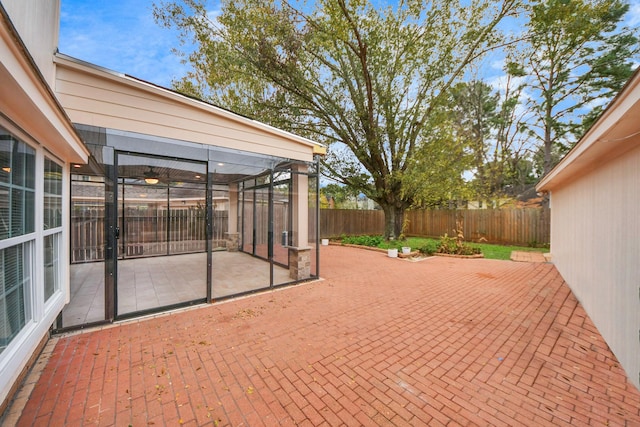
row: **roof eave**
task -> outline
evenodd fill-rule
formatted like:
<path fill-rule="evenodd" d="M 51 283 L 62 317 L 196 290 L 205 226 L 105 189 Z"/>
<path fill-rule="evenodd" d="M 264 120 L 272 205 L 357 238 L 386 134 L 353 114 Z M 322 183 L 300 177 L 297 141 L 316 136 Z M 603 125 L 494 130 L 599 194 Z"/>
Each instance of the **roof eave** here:
<path fill-rule="evenodd" d="M 112 79 L 120 81 L 141 89 L 151 91 L 174 100 L 197 108 L 204 109 L 233 121 L 243 124 L 279 137 L 287 139 L 312 148 L 313 154 L 326 155 L 326 147 L 322 144 L 314 141 L 238 114 L 220 107 L 196 98 L 187 96 L 178 92 L 137 78 L 86 62 L 58 52 L 55 56 L 54 60 L 56 63 Z"/>
<path fill-rule="evenodd" d="M 637 117 L 640 117 L 640 68 L 638 68 L 630 79 L 609 104 L 597 120 L 560 162 L 535 186 L 539 192 L 547 192 L 570 179 L 586 172 L 595 165 L 604 162 L 621 155 L 640 144 L 640 138 L 634 138 L 640 131 L 640 125 L 637 121 Z"/>

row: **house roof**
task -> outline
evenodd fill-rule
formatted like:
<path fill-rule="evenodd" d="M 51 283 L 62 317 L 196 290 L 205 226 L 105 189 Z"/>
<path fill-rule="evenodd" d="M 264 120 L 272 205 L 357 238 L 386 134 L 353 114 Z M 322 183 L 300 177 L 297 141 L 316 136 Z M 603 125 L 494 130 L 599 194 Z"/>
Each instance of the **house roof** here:
<path fill-rule="evenodd" d="M 217 106 L 131 76 L 104 68 L 57 52 L 54 59 L 57 66 L 57 94 L 74 122 L 85 124 L 184 140 L 212 145 L 226 146 L 301 160 L 309 160 L 315 154 L 326 154 L 326 147 L 314 141 L 237 114 Z"/>
<path fill-rule="evenodd" d="M 538 191 L 551 191 L 609 161 L 624 154 L 640 145 L 640 81 L 640 68 L 639 68 L 608 106 L 598 119 L 555 168 L 554 168 L 540 181 L 536 187 Z"/>

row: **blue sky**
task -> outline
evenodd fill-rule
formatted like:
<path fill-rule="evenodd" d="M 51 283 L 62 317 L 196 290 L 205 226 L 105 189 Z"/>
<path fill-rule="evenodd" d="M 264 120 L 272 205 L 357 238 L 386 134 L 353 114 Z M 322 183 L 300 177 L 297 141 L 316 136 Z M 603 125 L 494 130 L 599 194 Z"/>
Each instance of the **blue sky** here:
<path fill-rule="evenodd" d="M 153 0 L 61 0 L 61 24 L 59 42 L 60 52 L 98 65 L 164 86 L 169 87 L 172 80 L 182 77 L 188 69 L 171 50 L 179 46 L 176 32 L 161 27 L 154 22 L 152 14 Z M 626 23 L 632 25 L 640 25 L 640 0 L 633 0 Z"/>
<path fill-rule="evenodd" d="M 128 74 L 164 86 L 170 86 L 172 80 L 182 77 L 187 72 L 187 67 L 180 63 L 180 59 L 172 52 L 172 48 L 178 47 L 178 35 L 171 30 L 161 27 L 154 22 L 152 14 L 152 0 L 61 0 L 61 17 L 59 47 L 60 52 L 109 69 Z"/>

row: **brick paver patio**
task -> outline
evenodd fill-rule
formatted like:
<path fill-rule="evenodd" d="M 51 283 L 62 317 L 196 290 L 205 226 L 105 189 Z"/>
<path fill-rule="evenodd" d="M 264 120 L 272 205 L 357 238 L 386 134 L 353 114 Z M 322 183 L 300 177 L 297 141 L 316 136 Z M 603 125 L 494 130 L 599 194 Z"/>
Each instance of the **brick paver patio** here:
<path fill-rule="evenodd" d="M 465 260 L 435 257 L 417 263 L 388 258 L 379 253 L 335 246 L 322 247 L 322 281 L 90 332 L 60 338 L 22 413 L 18 425 L 98 425 L 102 426 L 195 425 L 269 426 L 448 425 L 640 425 L 640 393 L 628 382 L 621 367 L 552 264 L 486 260 Z"/>
<path fill-rule="evenodd" d="M 540 252 L 534 251 L 531 252 L 527 251 L 512 251 L 510 258 L 512 261 L 523 262 L 546 262 L 544 254 Z"/>

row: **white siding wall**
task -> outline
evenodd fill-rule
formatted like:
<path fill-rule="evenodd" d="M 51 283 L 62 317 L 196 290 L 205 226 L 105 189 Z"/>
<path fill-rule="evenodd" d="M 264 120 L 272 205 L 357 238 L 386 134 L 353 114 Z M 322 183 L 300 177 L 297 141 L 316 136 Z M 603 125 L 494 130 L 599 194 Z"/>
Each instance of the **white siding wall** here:
<path fill-rule="evenodd" d="M 53 60 L 53 55 L 58 46 L 60 0 L 1 0 L 2 4 L 9 15 L 13 24 L 19 32 L 22 39 L 50 87 L 53 87 L 55 79 L 55 70 Z"/>
<path fill-rule="evenodd" d="M 554 263 L 583 306 L 635 385 L 640 389 L 640 157 L 640 148 L 636 148 L 553 191 L 551 197 L 551 247 Z"/>

